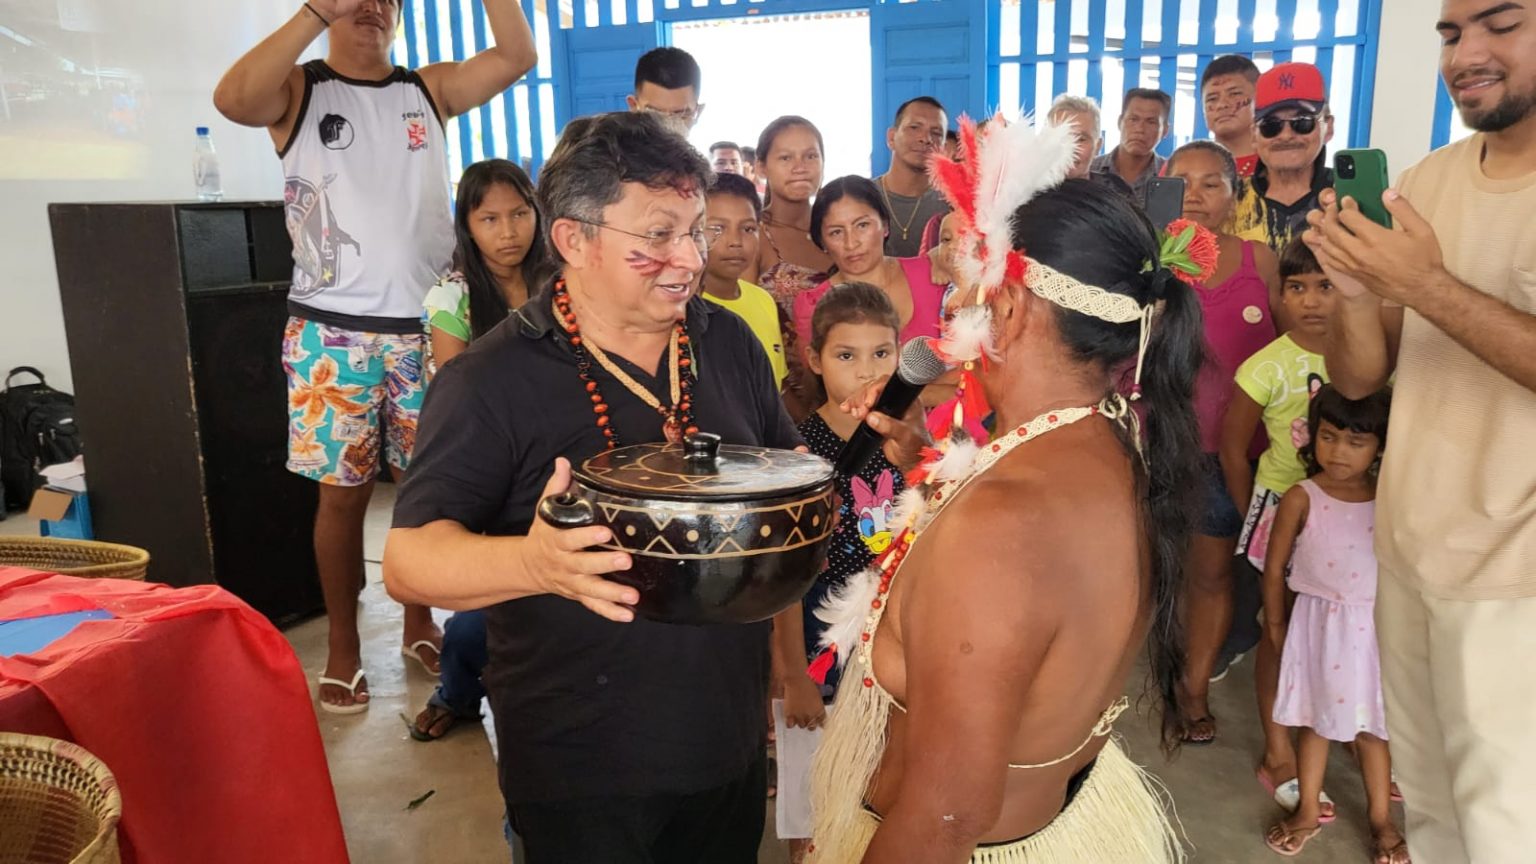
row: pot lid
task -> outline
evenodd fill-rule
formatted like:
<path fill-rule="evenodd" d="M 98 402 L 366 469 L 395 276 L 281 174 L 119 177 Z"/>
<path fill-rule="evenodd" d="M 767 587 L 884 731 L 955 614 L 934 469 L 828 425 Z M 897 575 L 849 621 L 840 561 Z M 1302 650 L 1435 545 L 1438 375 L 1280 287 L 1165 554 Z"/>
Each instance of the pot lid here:
<path fill-rule="evenodd" d="M 723 444 L 718 434 L 696 433 L 680 444 L 649 443 L 626 446 L 604 452 L 586 461 L 575 473 L 587 483 L 605 491 L 640 498 L 731 501 L 775 498 L 804 492 L 831 482 L 834 468 L 827 460 L 807 453 L 763 447 Z"/>

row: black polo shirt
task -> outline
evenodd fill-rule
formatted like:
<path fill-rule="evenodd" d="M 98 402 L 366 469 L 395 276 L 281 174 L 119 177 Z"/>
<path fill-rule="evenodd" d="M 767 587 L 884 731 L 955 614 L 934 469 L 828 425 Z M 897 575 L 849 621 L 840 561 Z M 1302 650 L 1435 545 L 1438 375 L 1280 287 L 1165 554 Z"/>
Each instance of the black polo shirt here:
<path fill-rule="evenodd" d="M 1294 237 L 1307 230 L 1306 216 L 1309 212 L 1320 207 L 1319 195 L 1321 191 L 1334 185 L 1335 179 L 1333 168 L 1327 166 L 1325 153 L 1320 153 L 1314 165 L 1311 187 L 1308 194 L 1292 204 L 1283 204 L 1268 197 L 1269 181 L 1267 167 L 1260 161 L 1250 182 L 1251 192 L 1257 199 L 1252 218 L 1262 236 L 1255 236 L 1239 230 L 1238 234 L 1246 239 L 1262 239 L 1279 255 Z M 1239 201 L 1239 223 L 1244 208 Z"/>
<path fill-rule="evenodd" d="M 763 747 L 770 625 L 680 626 L 639 619 L 629 624 L 611 623 L 572 601 L 547 595 L 508 601 L 486 610 L 490 661 L 484 675 L 500 743 L 500 785 L 509 804 L 703 791 L 738 779 Z M 605 448 L 566 333 L 555 326 L 548 287 L 439 372 L 427 393 L 414 455 L 394 511 L 394 527 L 415 527 L 446 518 L 488 535 L 525 535 L 557 456 L 579 464 Z M 769 361 L 747 325 L 731 312 L 696 298 L 688 304 L 687 318 L 697 377 L 692 388 L 695 425 L 732 443 L 790 448 L 801 443 L 773 383 Z M 662 441 L 660 415 L 595 364 L 593 370 L 623 444 Z M 668 362 L 654 376 L 615 356 L 628 374 L 668 402 Z"/>

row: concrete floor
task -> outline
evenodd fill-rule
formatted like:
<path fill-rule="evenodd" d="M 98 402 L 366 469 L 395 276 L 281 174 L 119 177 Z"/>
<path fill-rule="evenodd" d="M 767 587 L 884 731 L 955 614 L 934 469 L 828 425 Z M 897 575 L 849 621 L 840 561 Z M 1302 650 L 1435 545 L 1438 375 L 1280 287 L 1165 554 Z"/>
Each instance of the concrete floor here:
<path fill-rule="evenodd" d="M 352 858 L 356 864 L 491 864 L 510 860 L 501 832 L 502 807 L 495 781 L 494 742 L 488 720 L 482 728 L 461 727 L 441 741 L 425 744 L 410 740 L 403 717 L 415 717 L 436 683 L 399 655 L 401 610 L 384 592 L 379 565 L 394 487 L 381 484 L 367 523 L 368 588 L 364 591 L 362 620 L 365 662 L 372 694 L 372 707 L 362 715 L 343 717 L 317 712 Z M 1212 687 L 1212 709 L 1221 722 L 1219 741 L 1205 748 L 1186 748 L 1175 761 L 1165 764 L 1156 749 L 1155 728 L 1145 713 L 1123 717 L 1117 728 L 1133 758 L 1149 766 L 1170 789 L 1191 847 L 1191 861 L 1215 864 L 1267 864 L 1281 860 L 1264 846 L 1261 833 L 1280 813 L 1253 778 L 1261 740 L 1253 699 L 1252 661 L 1237 665 L 1226 679 Z M 1301 860 L 1321 864 L 1369 861 L 1363 789 L 1357 772 L 1342 750 L 1335 750 L 1326 789 L 1337 802 L 1339 818 L 1309 844 Z M 325 663 L 325 623 L 317 618 L 285 633 L 313 680 Z M 783 845 L 772 837 L 773 818 L 770 810 L 760 863 L 787 863 Z M 35 533 L 35 523 L 16 513 L 0 524 L 0 533 Z M 407 803 L 431 790 L 436 794 L 412 812 Z M 1129 688 L 1134 701 L 1142 693 L 1139 678 Z"/>

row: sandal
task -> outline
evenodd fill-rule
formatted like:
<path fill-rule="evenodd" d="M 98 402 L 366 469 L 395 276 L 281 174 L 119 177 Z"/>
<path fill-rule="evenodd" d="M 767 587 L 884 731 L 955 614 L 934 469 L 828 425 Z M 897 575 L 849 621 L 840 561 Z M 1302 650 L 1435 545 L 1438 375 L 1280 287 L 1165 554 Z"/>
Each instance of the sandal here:
<path fill-rule="evenodd" d="M 1280 784 L 1276 785 L 1261 766 L 1256 772 L 1256 777 L 1261 785 L 1273 798 L 1277 805 L 1289 813 L 1293 813 L 1298 808 L 1300 799 L 1299 778 L 1295 778 Z M 1319 794 L 1320 813 L 1319 824 L 1329 824 L 1336 820 L 1337 816 L 1335 804 L 1325 791 Z"/>
<path fill-rule="evenodd" d="M 412 739 L 422 742 L 438 741 L 463 720 L 480 719 L 479 714 L 473 717 L 458 714 L 446 707 L 429 702 L 425 708 L 419 713 L 409 728 L 409 733 Z"/>
<path fill-rule="evenodd" d="M 1184 722 L 1180 740 L 1184 744 L 1195 746 L 1206 746 L 1216 741 L 1216 722 L 1214 716 L 1206 715 L 1201 717 L 1188 719 Z M 1196 729 L 1203 726 L 1209 733 L 1205 735 L 1196 735 Z"/>
<path fill-rule="evenodd" d="M 441 648 L 430 640 L 423 639 L 412 643 L 408 646 L 402 646 L 401 651 L 402 656 L 416 661 L 427 674 L 432 677 L 440 677 Z M 420 652 L 424 649 L 430 649 L 435 656 L 434 661 L 438 663 L 439 669 L 433 669 L 423 657 Z"/>
<path fill-rule="evenodd" d="M 1379 835 L 1373 837 L 1372 846 L 1373 864 L 1412 864 L 1406 839 L 1400 838 L 1396 844 L 1390 847 L 1386 847 L 1381 844 Z"/>
<path fill-rule="evenodd" d="M 1322 830 L 1321 824 L 1313 826 L 1309 829 L 1291 829 L 1281 822 L 1271 827 L 1265 834 L 1265 843 L 1273 852 L 1286 857 L 1294 857 L 1300 854 L 1308 842 Z"/>
<path fill-rule="evenodd" d="M 358 694 L 358 688 L 365 674 L 363 669 L 359 668 L 349 682 L 323 676 L 318 677 L 318 684 L 322 686 L 329 685 L 346 690 L 353 698 L 353 705 L 338 705 L 327 702 L 320 698 L 318 691 L 316 697 L 322 710 L 336 715 L 349 715 L 361 713 L 369 708 L 368 691 Z"/>

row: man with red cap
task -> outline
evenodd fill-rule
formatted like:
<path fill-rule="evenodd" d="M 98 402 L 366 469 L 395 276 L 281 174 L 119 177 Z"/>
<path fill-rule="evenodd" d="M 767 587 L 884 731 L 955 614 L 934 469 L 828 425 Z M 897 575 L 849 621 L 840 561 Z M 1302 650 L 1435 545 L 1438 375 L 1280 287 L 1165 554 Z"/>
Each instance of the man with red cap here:
<path fill-rule="evenodd" d="M 1318 193 L 1334 184 L 1333 170 L 1326 164 L 1325 146 L 1333 135 L 1333 117 L 1327 106 L 1327 88 L 1320 70 L 1314 65 L 1294 62 L 1276 65 L 1258 78 L 1255 97 L 1255 141 L 1259 162 L 1251 182 L 1252 191 L 1238 203 L 1237 233 L 1245 239 L 1262 240 L 1278 253 L 1298 234 L 1305 230 L 1306 213 L 1319 207 Z"/>

